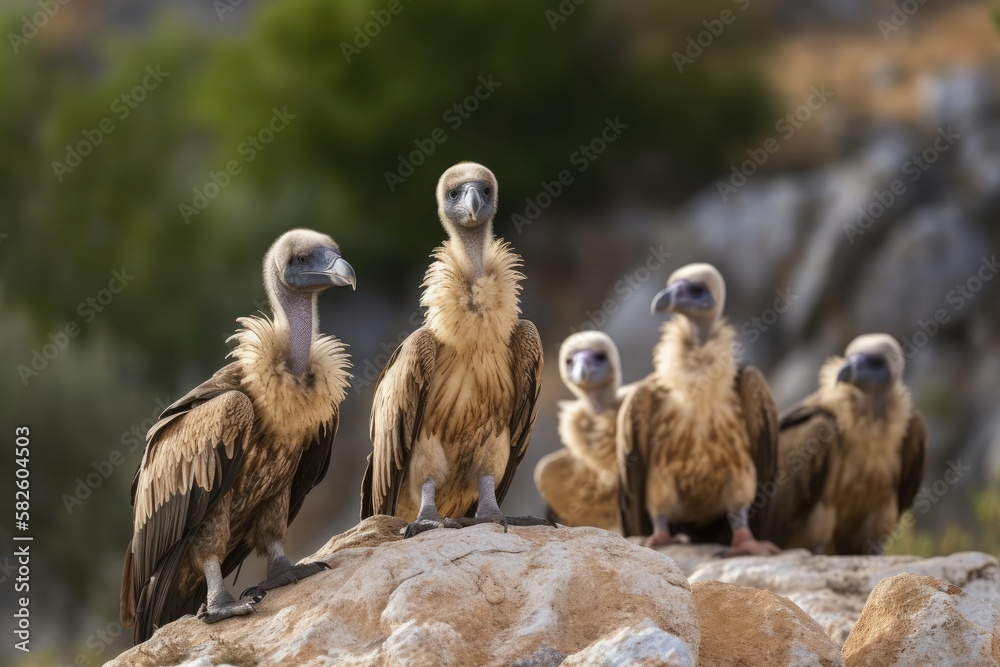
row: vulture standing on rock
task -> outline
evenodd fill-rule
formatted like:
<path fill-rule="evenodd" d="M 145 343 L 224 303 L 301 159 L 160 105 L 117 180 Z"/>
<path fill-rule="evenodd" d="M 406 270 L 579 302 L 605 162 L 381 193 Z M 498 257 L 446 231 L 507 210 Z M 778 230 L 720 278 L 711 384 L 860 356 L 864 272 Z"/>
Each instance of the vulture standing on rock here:
<path fill-rule="evenodd" d="M 338 338 L 318 335 L 317 294 L 332 286 L 356 285 L 355 274 L 330 236 L 299 228 L 281 236 L 264 257 L 263 276 L 275 320 L 259 317 L 240 318 L 243 328 L 232 337 L 238 344 L 230 354 L 235 360 L 165 410 L 147 435 L 146 448 L 132 487 L 134 533 L 125 556 L 121 594 L 121 620 L 126 627 L 133 626 L 136 643 L 149 638 L 156 628 L 192 612 L 208 623 L 253 612 L 265 590 L 300 580 L 327 568 L 323 563 L 292 565 L 282 550 L 288 526 L 301 508 L 306 494 L 323 479 L 329 464 L 332 442 L 338 426 L 339 408 L 349 382 L 349 357 Z M 249 599 L 235 601 L 222 582 L 255 549 L 268 557 L 268 579 L 250 591 Z"/>
<path fill-rule="evenodd" d="M 540 494 L 547 502 L 551 514 L 561 522 L 575 526 L 594 526 L 610 530 L 621 530 L 618 503 L 618 467 L 616 453 L 616 426 L 618 410 L 624 397 L 632 387 L 622 387 L 621 366 L 618 348 L 608 335 L 593 330 L 572 334 L 560 347 L 559 366 L 563 382 L 577 398 L 561 402 L 559 408 L 559 435 L 565 449 L 550 454 L 539 461 L 535 471 L 535 482 Z"/>
<path fill-rule="evenodd" d="M 824 364 L 819 375 L 819 390 L 785 412 L 780 421 L 778 490 L 772 510 L 773 534 L 783 548 L 802 547 L 829 554 L 876 554 L 882 552 L 882 539 L 892 532 L 902 512 L 911 505 L 921 483 L 927 446 L 927 431 L 921 415 L 912 408 L 910 393 L 902 381 L 904 358 L 897 340 L 886 334 L 869 334 L 858 337 L 848 345 L 845 358 L 833 357 Z"/>
<path fill-rule="evenodd" d="M 545 522 L 529 517 L 504 517 L 499 507 L 526 450 L 533 427 L 543 363 L 541 340 L 533 323 L 519 319 L 520 260 L 503 241 L 494 238 L 492 224 L 497 206 L 497 182 L 492 172 L 479 164 L 461 163 L 449 168 L 440 178 L 436 192 L 439 217 L 449 237 L 434 253 L 435 260 L 426 273 L 421 304 L 427 308 L 423 327 L 411 334 L 394 352 L 377 382 L 370 426 L 373 449 L 362 485 L 361 517 L 387 513 L 409 520 L 406 537 L 436 527 L 492 522 L 504 525 L 534 525 Z"/>
<path fill-rule="evenodd" d="M 699 541 L 717 541 L 731 536 L 731 546 L 723 555 L 766 555 L 779 552 L 775 545 L 755 539 L 749 523 L 749 509 L 757 491 L 758 480 L 769 480 L 774 472 L 777 443 L 777 418 L 773 398 L 762 374 L 754 367 L 737 365 L 733 350 L 735 332 L 721 317 L 725 301 L 725 285 L 721 274 L 710 264 L 691 264 L 675 271 L 652 303 L 651 311 L 671 313 L 672 317 L 661 327 L 661 338 L 654 351 L 654 372 L 636 385 L 619 411 L 618 434 L 622 519 L 625 535 L 651 535 L 646 541 L 648 547 L 686 540 L 689 534 Z M 727 530 L 722 518 L 727 516 L 731 532 Z"/>

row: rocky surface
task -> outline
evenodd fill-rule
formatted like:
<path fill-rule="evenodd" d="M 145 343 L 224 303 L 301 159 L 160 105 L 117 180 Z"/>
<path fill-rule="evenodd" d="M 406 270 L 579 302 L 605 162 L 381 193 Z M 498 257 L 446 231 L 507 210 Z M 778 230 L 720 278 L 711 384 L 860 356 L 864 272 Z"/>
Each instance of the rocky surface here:
<path fill-rule="evenodd" d="M 402 542 L 399 535 L 401 520 L 376 516 L 331 541 L 317 554 L 333 568 L 297 585 L 271 591 L 251 618 L 231 619 L 209 627 L 190 616 L 162 628 L 149 641 L 109 663 L 114 667 L 167 665 L 278 664 L 289 666 L 362 665 L 560 665 L 644 664 L 695 667 L 700 637 L 694 601 L 687 579 L 671 560 L 601 529 L 512 528 L 506 535 L 500 526 L 480 526 L 459 530 L 434 530 Z"/>
<path fill-rule="evenodd" d="M 908 667 L 912 665 L 947 665 L 955 667 L 994 667 L 1000 663 L 1000 610 L 952 585 L 931 577 L 912 574 L 900 574 L 880 582 L 873 590 L 866 606 L 843 648 L 843 656 L 848 667 Z"/>
<path fill-rule="evenodd" d="M 983 657 L 1000 650 L 1000 566 L 995 558 L 979 552 L 930 559 L 893 556 L 828 557 L 794 549 L 775 557 L 716 558 L 722 545 L 675 545 L 655 551 L 598 528 L 512 528 L 506 535 L 500 526 L 432 530 L 405 541 L 399 536 L 403 521 L 379 515 L 332 539 L 307 561 L 322 559 L 333 568 L 298 584 L 269 592 L 255 615 L 208 626 L 189 616 L 160 629 L 150 640 L 108 663 L 113 667 L 303 665 L 318 667 L 329 665 L 517 665 L 521 667 L 643 665 L 674 667 L 865 665 L 994 665 Z M 960 655 L 965 662 L 942 658 Z"/>
<path fill-rule="evenodd" d="M 710 556 L 723 548 L 717 545 L 699 545 L 691 547 L 676 546 L 664 548 L 664 552 L 681 563 L 692 583 L 716 580 L 771 591 L 788 598 L 819 623 L 828 636 L 840 646 L 845 642 L 873 590 L 880 581 L 904 572 L 930 576 L 961 588 L 971 597 L 1000 608 L 1000 567 L 996 558 L 979 552 L 956 553 L 945 557 L 922 559 L 910 556 L 815 556 L 804 550 L 790 550 L 776 557 L 749 557 L 733 559 L 715 559 Z M 708 556 L 699 561 L 685 550 L 696 550 L 698 556 Z"/>
<path fill-rule="evenodd" d="M 715 581 L 708 581 L 693 585 L 693 590 L 701 632 L 699 667 L 736 667 L 750 665 L 780 665 L 790 667 L 838 667 L 844 664 L 839 647 L 824 633 L 822 628 L 801 609 L 785 597 L 766 591 Z"/>

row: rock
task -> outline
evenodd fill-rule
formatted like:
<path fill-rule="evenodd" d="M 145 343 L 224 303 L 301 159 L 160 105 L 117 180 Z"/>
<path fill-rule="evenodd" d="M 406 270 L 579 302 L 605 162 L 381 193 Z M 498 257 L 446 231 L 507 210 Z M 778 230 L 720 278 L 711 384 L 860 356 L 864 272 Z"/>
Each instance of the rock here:
<path fill-rule="evenodd" d="M 690 646 L 675 636 L 663 631 L 648 619 L 637 626 L 622 629 L 611 636 L 597 641 L 582 651 L 569 656 L 559 667 L 615 667 L 619 665 L 626 665 L 642 667 L 693 667 L 702 663 L 696 661 Z"/>
<path fill-rule="evenodd" d="M 701 632 L 699 667 L 726 667 L 779 665 L 789 667 L 838 667 L 844 664 L 839 648 L 815 621 L 787 598 L 770 592 L 716 581 L 708 581 L 693 585 L 693 590 Z"/>
<path fill-rule="evenodd" d="M 958 587 L 932 577 L 909 574 L 900 574 L 880 582 L 873 591 L 857 623 L 843 647 L 843 654 L 847 667 L 908 667 L 912 665 L 947 665 L 955 667 L 994 667 L 1000 663 L 1000 610 L 971 596 Z"/>
<path fill-rule="evenodd" d="M 457 530 L 433 530 L 404 541 L 398 536 L 403 521 L 380 515 L 333 539 L 308 561 L 320 557 L 333 567 L 300 584 L 270 591 L 254 616 L 227 620 L 210 626 L 188 616 L 162 628 L 148 641 L 109 663 L 114 667 L 174 664 L 197 661 L 199 667 L 227 663 L 238 665 L 242 655 L 254 656 L 264 664 L 325 666 L 330 665 L 558 665 L 569 656 L 577 665 L 604 664 L 601 656 L 624 655 L 629 664 L 696 665 L 700 638 L 693 597 L 685 576 L 669 559 L 604 530 L 589 528 L 512 527 L 506 535 L 500 526 L 486 525 Z M 661 657 L 649 662 L 648 656 L 662 650 Z"/>
<path fill-rule="evenodd" d="M 819 623 L 829 637 L 839 645 L 843 644 L 861 613 L 870 593 L 880 581 L 904 572 L 931 576 L 960 587 L 972 597 L 1000 608 L 1000 566 L 997 559 L 987 554 L 974 552 L 957 553 L 949 556 L 925 559 L 909 556 L 815 556 L 805 550 L 790 550 L 773 557 L 748 557 L 706 560 L 688 579 L 693 583 L 715 580 L 772 591 L 788 598 Z"/>

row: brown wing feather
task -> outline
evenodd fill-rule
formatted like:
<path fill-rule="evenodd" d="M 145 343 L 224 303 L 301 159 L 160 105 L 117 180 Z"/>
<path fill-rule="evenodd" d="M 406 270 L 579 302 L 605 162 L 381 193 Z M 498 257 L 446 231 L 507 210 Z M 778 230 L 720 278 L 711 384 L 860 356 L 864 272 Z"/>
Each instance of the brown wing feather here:
<path fill-rule="evenodd" d="M 527 451 L 537 412 L 537 402 L 540 390 L 544 363 L 542 343 L 536 327 L 530 321 L 520 320 L 512 332 L 509 346 L 512 351 L 511 369 L 514 382 L 514 392 L 512 409 L 509 425 L 509 439 L 511 451 L 504 474 L 496 486 L 496 501 L 501 504 L 511 484 L 517 467 Z"/>
<path fill-rule="evenodd" d="M 187 396 L 187 405 L 176 403 L 164 412 L 165 417 L 150 430 L 143 459 L 133 485 L 133 514 L 134 532 L 125 561 L 121 599 L 121 617 L 126 626 L 134 625 L 135 641 L 140 642 L 149 637 L 157 626 L 197 609 L 205 592 L 201 591 L 184 598 L 177 588 L 177 577 L 194 533 L 211 509 L 231 488 L 238 472 L 253 424 L 253 409 L 249 397 L 225 384 L 213 384 L 218 375 Z"/>
<path fill-rule="evenodd" d="M 617 452 L 619 467 L 619 502 L 624 536 L 652 534 L 652 524 L 645 506 L 648 455 L 649 451 L 649 421 L 654 409 L 655 397 L 648 383 L 642 382 L 636 384 L 634 389 L 625 399 L 619 410 L 617 430 Z"/>
<path fill-rule="evenodd" d="M 361 519 L 377 514 L 394 514 L 403 477 L 414 444 L 420 432 L 429 389 L 435 370 L 439 343 L 428 328 L 424 327 L 412 333 L 395 351 L 377 380 L 370 424 L 370 435 L 373 445 L 361 489 Z"/>
<path fill-rule="evenodd" d="M 767 488 L 774 480 L 777 470 L 778 448 L 778 424 L 777 409 L 770 389 L 762 373 L 756 367 L 745 365 L 738 370 L 736 378 L 736 388 L 749 436 L 751 452 L 756 468 L 758 497 L 767 497 Z M 758 539 L 767 531 L 766 506 L 759 508 L 751 508 L 750 525 Z"/>
<path fill-rule="evenodd" d="M 765 509 L 767 537 L 784 549 L 797 537 L 805 531 L 811 514 L 816 506 L 822 499 L 833 454 L 840 449 L 840 430 L 833 413 L 816 403 L 814 397 L 810 397 L 784 412 L 779 421 L 779 469 L 775 493 L 769 499 Z"/>
<path fill-rule="evenodd" d="M 927 430 L 925 422 L 921 414 L 914 411 L 911 416 L 901 449 L 901 472 L 898 493 L 898 508 L 900 513 L 910 507 L 923 479 L 927 447 Z"/>

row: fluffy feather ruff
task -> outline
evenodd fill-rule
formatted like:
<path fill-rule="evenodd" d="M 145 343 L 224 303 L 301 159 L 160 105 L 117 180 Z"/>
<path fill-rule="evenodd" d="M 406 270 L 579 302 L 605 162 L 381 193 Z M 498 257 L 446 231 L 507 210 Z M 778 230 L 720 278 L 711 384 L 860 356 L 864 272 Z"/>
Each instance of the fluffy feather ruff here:
<path fill-rule="evenodd" d="M 237 343 L 229 355 L 241 365 L 243 387 L 253 404 L 256 421 L 264 429 L 278 437 L 282 445 L 299 447 L 317 437 L 320 425 L 329 423 L 338 410 L 350 381 L 350 357 L 342 341 L 332 336 L 314 335 L 310 352 L 308 372 L 301 378 L 291 373 L 286 364 L 288 331 L 265 316 L 239 318 L 238 322 L 244 327 L 229 338 Z"/>
<path fill-rule="evenodd" d="M 691 322 L 686 317 L 674 317 L 661 325 L 661 338 L 655 347 L 653 356 L 655 381 L 661 387 L 671 391 L 672 398 L 695 405 L 735 400 L 733 385 L 738 366 L 733 351 L 735 331 L 721 319 L 716 323 L 708 340 L 702 345 L 698 344 Z"/>
<path fill-rule="evenodd" d="M 426 307 L 425 323 L 441 343 L 458 348 L 473 346 L 483 343 L 506 347 L 511 333 L 520 316 L 519 296 L 524 275 L 517 270 L 521 265 L 520 257 L 511 251 L 509 245 L 500 239 L 494 239 L 485 250 L 483 260 L 483 276 L 472 277 L 465 259 L 455 248 L 451 240 L 447 240 L 432 253 L 434 260 L 425 275 L 421 305 Z"/>
<path fill-rule="evenodd" d="M 617 475 L 616 437 L 617 405 L 595 415 L 584 401 L 563 401 L 559 402 L 558 431 L 561 442 L 596 473 Z"/>

